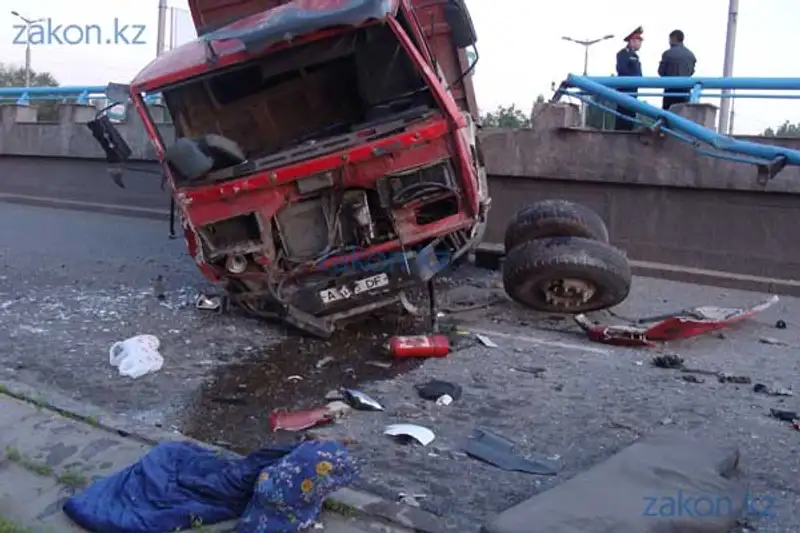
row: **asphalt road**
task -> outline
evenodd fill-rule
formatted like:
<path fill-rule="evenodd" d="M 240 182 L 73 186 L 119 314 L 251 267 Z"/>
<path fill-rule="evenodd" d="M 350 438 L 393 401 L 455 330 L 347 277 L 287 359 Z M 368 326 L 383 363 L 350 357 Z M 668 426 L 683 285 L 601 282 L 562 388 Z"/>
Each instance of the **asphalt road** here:
<path fill-rule="evenodd" d="M 504 301 L 494 306 L 449 316 L 461 329 L 490 331 L 499 348 L 485 347 L 471 334 L 462 335 L 455 351 L 446 358 L 382 368 L 380 347 L 390 332 L 415 329 L 415 322 L 392 316 L 374 319 L 329 343 L 299 338 L 279 327 L 232 316 L 207 315 L 193 308 L 193 297 L 206 286 L 178 240 L 168 240 L 166 223 L 87 213 L 0 204 L 0 371 L 0 377 L 55 390 L 110 410 L 244 450 L 276 441 L 265 425 L 271 410 L 319 405 L 327 391 L 340 385 L 356 386 L 385 405 L 385 413 L 353 412 L 326 432 L 357 438 L 357 451 L 368 464 L 360 486 L 395 500 L 400 492 L 426 495 L 418 500 L 424 508 L 456 520 L 468 531 L 492 515 L 595 464 L 632 442 L 637 436 L 667 425 L 739 444 L 753 497 L 774 500 L 769 517 L 748 521 L 757 531 L 781 533 L 800 531 L 800 433 L 768 416 L 769 407 L 800 408 L 797 397 L 779 398 L 753 393 L 752 386 L 721 383 L 707 375 L 702 383 L 687 383 L 679 372 L 651 367 L 652 350 L 614 348 L 590 343 L 569 323 L 531 314 Z M 680 353 L 691 367 L 748 376 L 754 382 L 798 388 L 800 362 L 800 300 L 787 298 L 754 320 L 718 334 L 672 344 L 665 350 Z M 647 316 L 698 305 L 738 306 L 759 302 L 763 295 L 637 278 L 631 298 L 618 312 L 628 316 Z M 505 472 L 469 458 L 460 449 L 475 427 L 489 428 L 515 441 L 519 452 L 550 459 L 562 469 L 555 477 Z M 141 332 L 159 336 L 166 363 L 161 372 L 136 380 L 119 377 L 107 360 L 110 344 Z M 442 283 L 446 308 L 484 302 L 503 296 L 496 278 L 485 272 L 464 269 Z M 426 448 L 398 445 L 381 434 L 385 425 L 396 422 L 418 423 L 435 431 L 437 439 Z M 463 387 L 463 397 L 448 407 L 418 399 L 413 385 L 431 379 L 449 380 Z M 151 286 L 158 275 L 164 279 L 166 300 L 158 301 Z M 779 317 L 788 323 L 786 330 L 773 327 Z"/>

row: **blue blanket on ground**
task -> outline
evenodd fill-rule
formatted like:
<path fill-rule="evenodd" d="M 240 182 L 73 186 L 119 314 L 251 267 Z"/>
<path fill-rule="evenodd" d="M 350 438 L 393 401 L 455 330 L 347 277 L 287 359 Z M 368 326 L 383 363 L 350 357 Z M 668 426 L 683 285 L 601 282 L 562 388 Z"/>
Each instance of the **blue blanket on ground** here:
<path fill-rule="evenodd" d="M 189 528 L 199 523 L 212 524 L 240 517 L 253 496 L 254 486 L 260 472 L 294 450 L 295 445 L 262 449 L 243 458 L 231 459 L 223 457 L 219 453 L 188 442 L 173 442 L 156 446 L 140 460 L 119 472 L 95 482 L 83 492 L 69 499 L 64 506 L 64 511 L 72 520 L 85 529 L 98 533 L 163 533 Z"/>

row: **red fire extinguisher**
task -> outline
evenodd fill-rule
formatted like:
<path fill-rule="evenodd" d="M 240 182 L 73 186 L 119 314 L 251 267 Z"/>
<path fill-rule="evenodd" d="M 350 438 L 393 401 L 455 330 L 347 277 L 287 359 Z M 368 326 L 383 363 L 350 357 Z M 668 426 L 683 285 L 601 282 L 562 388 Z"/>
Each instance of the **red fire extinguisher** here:
<path fill-rule="evenodd" d="M 395 336 L 390 339 L 387 348 L 390 354 L 395 357 L 419 357 L 423 358 L 438 357 L 445 357 L 450 352 L 449 338 L 445 335 L 439 334 L 435 335 L 401 336 Z"/>

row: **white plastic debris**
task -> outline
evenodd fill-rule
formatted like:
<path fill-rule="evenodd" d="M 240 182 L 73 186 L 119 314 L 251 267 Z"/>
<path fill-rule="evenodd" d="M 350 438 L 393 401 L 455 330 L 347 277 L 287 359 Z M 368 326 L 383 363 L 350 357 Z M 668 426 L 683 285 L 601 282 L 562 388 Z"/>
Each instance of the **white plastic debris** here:
<path fill-rule="evenodd" d="M 453 403 L 453 399 L 450 395 L 446 394 L 445 394 L 441 396 L 436 400 L 436 404 L 442 406 L 447 406 Z"/>
<path fill-rule="evenodd" d="M 487 336 L 482 334 L 475 334 L 476 338 L 485 346 L 491 348 L 498 348 L 499 346 Z"/>
<path fill-rule="evenodd" d="M 109 351 L 109 361 L 112 366 L 117 367 L 120 375 L 136 379 L 150 373 L 157 372 L 163 367 L 164 359 L 159 351 L 160 343 L 159 339 L 152 335 L 138 335 L 121 342 L 113 343 Z"/>
<path fill-rule="evenodd" d="M 413 439 L 425 447 L 435 439 L 435 434 L 430 429 L 414 424 L 401 423 L 387 426 L 384 432 L 384 435 L 395 437 L 403 437 Z"/>

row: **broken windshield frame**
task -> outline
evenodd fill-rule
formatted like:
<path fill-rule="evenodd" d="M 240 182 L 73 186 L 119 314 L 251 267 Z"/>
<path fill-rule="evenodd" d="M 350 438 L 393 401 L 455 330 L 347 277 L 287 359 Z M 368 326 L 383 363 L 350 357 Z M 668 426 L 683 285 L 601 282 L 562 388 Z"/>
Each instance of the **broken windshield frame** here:
<path fill-rule="evenodd" d="M 344 33 L 291 47 L 161 89 L 179 136 L 196 137 L 212 133 L 224 136 L 239 144 L 249 159 L 275 154 L 310 143 L 314 144 L 336 136 L 348 135 L 395 119 L 419 108 L 419 119 L 433 111 L 441 112 L 433 92 L 411 55 L 389 25 L 371 24 Z"/>

